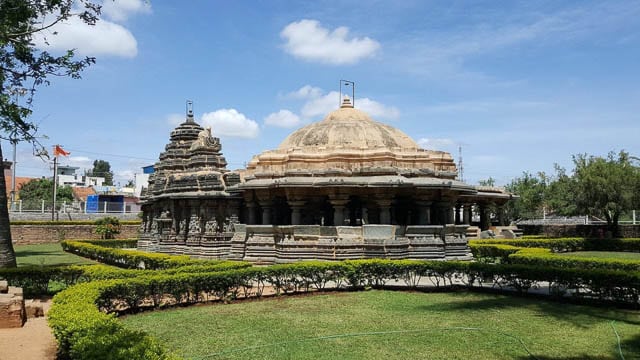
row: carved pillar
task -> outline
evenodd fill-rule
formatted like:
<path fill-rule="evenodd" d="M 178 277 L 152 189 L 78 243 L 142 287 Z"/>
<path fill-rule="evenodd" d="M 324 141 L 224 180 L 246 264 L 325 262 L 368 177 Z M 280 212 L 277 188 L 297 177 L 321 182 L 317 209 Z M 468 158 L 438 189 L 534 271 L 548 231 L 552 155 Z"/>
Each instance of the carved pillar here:
<path fill-rule="evenodd" d="M 456 204 L 455 209 L 455 224 L 461 224 L 462 222 L 461 215 L 462 205 L 460 204 Z"/>
<path fill-rule="evenodd" d="M 453 204 L 449 201 L 440 201 L 435 204 L 436 219 L 436 224 L 440 225 L 451 224 L 453 223 Z"/>
<path fill-rule="evenodd" d="M 498 205 L 497 208 L 498 224 L 501 226 L 505 226 L 505 215 L 504 206 L 502 205 Z"/>
<path fill-rule="evenodd" d="M 271 224 L 272 212 L 272 207 L 273 205 L 271 201 L 261 201 L 259 202 L 261 209 L 262 207 L 262 225 L 267 225 Z"/>
<path fill-rule="evenodd" d="M 299 200 L 290 200 L 292 201 L 288 201 L 288 203 L 291 209 L 291 225 L 301 225 L 301 211 L 304 206 L 305 206 L 306 202 L 307 201 Z"/>
<path fill-rule="evenodd" d="M 383 199 L 377 199 L 376 202 L 379 207 L 380 213 L 380 223 L 383 224 L 390 224 L 391 222 L 391 217 L 390 208 L 392 201 L 391 199 L 385 198 Z"/>
<path fill-rule="evenodd" d="M 490 226 L 490 216 L 489 211 L 488 204 L 484 203 L 480 203 L 479 205 L 480 221 L 480 227 L 481 231 L 488 230 Z"/>
<path fill-rule="evenodd" d="M 345 209 L 348 202 L 349 202 L 348 197 L 344 196 L 330 196 L 329 201 L 332 206 L 334 211 L 333 214 L 333 226 L 343 226 L 345 218 Z"/>
<path fill-rule="evenodd" d="M 418 224 L 416 225 L 428 225 L 432 223 L 431 220 L 431 207 L 432 203 L 433 202 L 429 201 L 420 200 L 415 202 L 418 208 Z"/>
<path fill-rule="evenodd" d="M 463 223 L 466 224 L 471 224 L 472 220 L 472 205 L 470 204 L 465 204 L 463 210 Z"/>
<path fill-rule="evenodd" d="M 254 201 L 250 201 L 246 203 L 247 213 L 247 223 L 250 224 L 256 224 L 256 209 L 257 205 Z"/>

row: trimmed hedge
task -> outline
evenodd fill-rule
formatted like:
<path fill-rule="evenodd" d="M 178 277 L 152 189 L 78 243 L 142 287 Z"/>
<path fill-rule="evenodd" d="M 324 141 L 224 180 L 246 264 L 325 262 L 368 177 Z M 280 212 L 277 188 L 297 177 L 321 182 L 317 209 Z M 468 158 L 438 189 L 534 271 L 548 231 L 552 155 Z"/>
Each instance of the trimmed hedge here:
<path fill-rule="evenodd" d="M 503 239 L 471 240 L 469 244 L 475 258 L 483 261 L 530 265 L 541 267 L 549 266 L 553 267 L 595 269 L 630 271 L 640 271 L 640 261 L 636 260 L 571 257 L 557 256 L 554 252 L 577 251 L 583 250 L 590 251 L 640 251 L 640 239 L 592 239 L 565 238 L 561 239 L 533 239 L 529 240 Z"/>
<path fill-rule="evenodd" d="M 596 251 L 640 252 L 640 239 L 636 238 L 614 239 L 573 238 L 533 239 L 526 238 L 524 239 L 494 239 L 470 240 L 469 243 L 473 251 L 473 245 L 489 244 L 500 245 L 509 245 L 524 248 L 529 248 L 533 247 L 550 249 L 554 252 Z"/>
<path fill-rule="evenodd" d="M 513 264 L 491 264 L 487 263 L 395 260 L 356 260 L 340 262 L 305 262 L 265 267 L 253 267 L 219 272 L 175 273 L 146 272 L 134 278 L 105 280 L 76 285 L 55 296 L 48 320 L 58 341 L 62 357 L 78 359 L 108 358 L 115 359 L 162 359 L 173 358 L 155 340 L 144 334 L 125 329 L 115 318 L 113 313 L 214 300 L 228 302 L 240 297 L 262 296 L 266 286 L 272 286 L 276 294 L 283 294 L 327 289 L 329 283 L 331 287 L 353 290 L 368 286 L 383 288 L 390 280 L 402 280 L 409 288 L 420 288 L 426 277 L 434 287 L 450 287 L 459 282 L 471 289 L 489 285 L 501 289 L 508 288 L 524 294 L 543 283 L 549 283 L 549 294 L 557 296 L 570 295 L 576 297 L 640 305 L 640 272 L 548 267 Z"/>
<path fill-rule="evenodd" d="M 103 239 L 93 241 L 61 241 L 62 250 L 69 252 L 107 264 L 124 268 L 137 269 L 135 268 L 155 270 L 197 264 L 204 264 L 209 261 L 204 260 L 192 260 L 189 256 L 183 255 L 171 255 L 155 253 L 150 253 L 133 250 L 123 250 L 116 248 L 101 247 Z M 121 240 L 114 240 L 117 242 Z"/>
<path fill-rule="evenodd" d="M 0 269 L 0 279 L 6 279 L 11 286 L 22 287 L 26 297 L 34 297 L 53 294 L 67 287 L 79 283 L 97 280 L 135 278 L 149 272 L 145 270 L 123 269 L 105 265 L 66 265 L 62 266 L 36 266 Z M 190 273 L 224 271 L 251 267 L 251 263 L 239 261 L 211 261 L 206 264 L 186 266 L 164 270 L 159 270 L 155 273 L 170 275 L 184 273 Z"/>

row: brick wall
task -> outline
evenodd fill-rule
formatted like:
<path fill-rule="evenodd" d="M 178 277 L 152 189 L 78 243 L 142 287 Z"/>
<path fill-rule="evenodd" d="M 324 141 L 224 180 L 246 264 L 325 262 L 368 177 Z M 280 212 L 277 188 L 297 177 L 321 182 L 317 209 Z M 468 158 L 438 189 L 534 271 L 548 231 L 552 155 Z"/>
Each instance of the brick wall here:
<path fill-rule="evenodd" d="M 95 225 L 88 224 L 86 225 L 11 225 L 12 240 L 14 245 L 40 244 L 45 243 L 54 243 L 62 240 L 75 239 L 100 239 L 99 234 L 94 233 Z M 130 238 L 134 238 L 138 236 L 139 225 L 121 225 L 121 233 L 115 236 L 119 239 Z"/>

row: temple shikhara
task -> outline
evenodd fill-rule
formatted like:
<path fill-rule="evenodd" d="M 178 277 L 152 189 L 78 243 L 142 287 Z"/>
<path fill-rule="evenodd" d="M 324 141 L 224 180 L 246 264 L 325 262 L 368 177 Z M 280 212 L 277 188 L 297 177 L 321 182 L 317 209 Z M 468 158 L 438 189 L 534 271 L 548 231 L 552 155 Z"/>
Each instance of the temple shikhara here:
<path fill-rule="evenodd" d="M 493 187 L 478 187 L 459 181 L 455 162 L 450 153 L 419 148 L 416 142 L 400 130 L 372 119 L 364 112 L 355 108 L 348 97 L 343 97 L 341 106 L 323 119 L 293 132 L 278 147 L 255 156 L 243 170 L 228 171 L 219 138 L 213 137 L 210 128 L 203 128 L 194 121 L 193 112 L 189 105 L 185 122 L 172 131 L 169 143 L 160 155 L 145 195 L 139 250 L 188 255 L 205 258 L 247 260 L 262 263 L 273 263 L 312 259 L 331 260 L 366 258 L 414 259 L 470 259 L 467 233 L 474 217 L 479 220 L 473 229 L 487 229 L 489 225 L 489 209 L 500 209 L 512 196 Z"/>

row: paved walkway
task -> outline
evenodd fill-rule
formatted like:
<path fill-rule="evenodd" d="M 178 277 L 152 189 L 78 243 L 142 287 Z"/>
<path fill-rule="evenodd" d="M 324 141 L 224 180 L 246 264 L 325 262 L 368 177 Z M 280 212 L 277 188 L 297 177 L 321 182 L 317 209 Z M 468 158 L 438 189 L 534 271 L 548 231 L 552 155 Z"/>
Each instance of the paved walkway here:
<path fill-rule="evenodd" d="M 0 329 L 0 360 L 52 360 L 56 358 L 56 342 L 51 330 L 48 325 L 45 317 L 30 318 L 22 328 L 4 329 Z M 51 304 L 51 300 L 43 304 L 45 313 L 47 312 Z"/>

